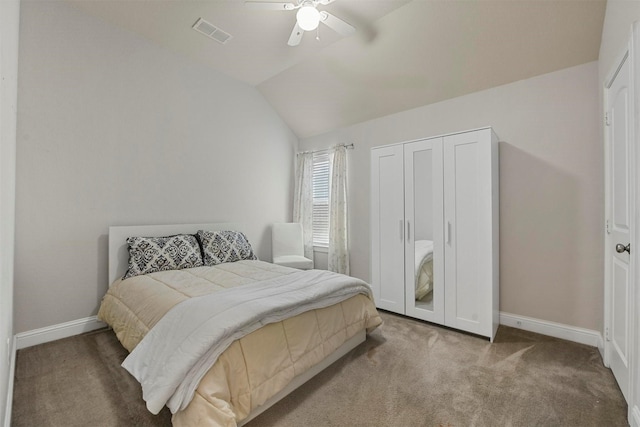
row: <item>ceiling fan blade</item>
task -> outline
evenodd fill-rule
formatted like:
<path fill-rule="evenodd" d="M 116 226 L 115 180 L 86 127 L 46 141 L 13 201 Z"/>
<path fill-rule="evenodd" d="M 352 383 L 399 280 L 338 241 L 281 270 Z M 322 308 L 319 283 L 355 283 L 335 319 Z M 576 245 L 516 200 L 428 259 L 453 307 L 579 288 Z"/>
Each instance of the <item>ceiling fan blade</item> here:
<path fill-rule="evenodd" d="M 296 23 L 288 41 L 288 45 L 293 47 L 299 45 L 302 39 L 304 32 L 297 22 Z"/>
<path fill-rule="evenodd" d="M 341 19 L 323 10 L 320 14 L 320 22 L 321 22 L 341 35 L 346 36 L 352 35 L 356 31 L 354 27 Z"/>
<path fill-rule="evenodd" d="M 334 2 L 336 0 L 319 0 L 318 3 L 318 4 L 327 5 Z"/>
<path fill-rule="evenodd" d="M 245 6 L 250 7 L 254 9 L 267 10 L 292 10 L 296 9 L 296 5 L 292 3 L 278 2 L 271 2 L 249 1 L 245 1 Z"/>

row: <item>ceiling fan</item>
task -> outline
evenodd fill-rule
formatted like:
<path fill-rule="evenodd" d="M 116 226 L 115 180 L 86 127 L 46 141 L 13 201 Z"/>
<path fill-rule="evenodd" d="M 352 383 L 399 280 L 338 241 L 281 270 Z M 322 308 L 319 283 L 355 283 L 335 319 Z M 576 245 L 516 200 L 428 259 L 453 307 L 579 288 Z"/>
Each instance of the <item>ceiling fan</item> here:
<path fill-rule="evenodd" d="M 288 46 L 297 46 L 301 41 L 304 31 L 313 31 L 322 23 L 335 31 L 339 34 L 344 36 L 348 36 L 355 33 L 355 28 L 351 25 L 343 20 L 325 11 L 320 11 L 316 8 L 320 5 L 326 5 L 336 0 L 297 0 L 297 3 L 287 2 L 272 2 L 246 1 L 245 5 L 253 8 L 267 10 L 280 10 L 285 11 L 298 10 L 296 17 L 296 23 L 288 41 Z"/>

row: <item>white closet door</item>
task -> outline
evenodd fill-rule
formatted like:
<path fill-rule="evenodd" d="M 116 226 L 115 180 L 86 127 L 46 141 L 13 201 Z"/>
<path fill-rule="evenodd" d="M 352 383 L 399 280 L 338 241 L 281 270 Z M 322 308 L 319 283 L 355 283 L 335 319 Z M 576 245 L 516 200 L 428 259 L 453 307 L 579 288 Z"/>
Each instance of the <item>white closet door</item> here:
<path fill-rule="evenodd" d="M 404 314 L 405 310 L 404 297 L 404 227 L 403 156 L 403 149 L 401 145 L 378 148 L 371 151 L 371 201 L 372 205 L 371 214 L 371 233 L 372 245 L 371 266 L 372 286 L 377 307 L 394 312 Z"/>
<path fill-rule="evenodd" d="M 404 144 L 405 186 L 405 219 L 406 223 L 405 246 L 405 306 L 407 315 L 440 324 L 444 323 L 444 287 L 443 208 L 442 146 L 442 137 Z"/>
<path fill-rule="evenodd" d="M 492 337 L 493 261 L 492 240 L 492 171 L 491 130 L 482 130 L 444 137 L 444 182 L 445 286 L 445 325 L 470 332 Z"/>

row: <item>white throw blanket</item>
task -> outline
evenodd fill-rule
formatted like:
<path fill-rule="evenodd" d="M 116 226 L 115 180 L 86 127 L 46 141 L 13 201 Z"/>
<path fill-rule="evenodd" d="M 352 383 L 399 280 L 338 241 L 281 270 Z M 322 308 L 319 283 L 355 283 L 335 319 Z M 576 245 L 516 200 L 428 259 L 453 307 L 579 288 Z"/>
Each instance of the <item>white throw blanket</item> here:
<path fill-rule="evenodd" d="M 122 364 L 142 385 L 143 397 L 150 412 L 157 414 L 166 403 L 173 413 L 185 408 L 189 404 L 200 381 L 221 354 L 234 341 L 245 336 L 266 324 L 277 322 L 313 309 L 322 308 L 338 303 L 358 294 L 365 294 L 371 297 L 371 290 L 368 284 L 359 279 L 323 270 L 312 270 L 298 272 L 268 280 L 221 291 L 213 294 L 190 299 L 176 305 L 153 327 Z"/>

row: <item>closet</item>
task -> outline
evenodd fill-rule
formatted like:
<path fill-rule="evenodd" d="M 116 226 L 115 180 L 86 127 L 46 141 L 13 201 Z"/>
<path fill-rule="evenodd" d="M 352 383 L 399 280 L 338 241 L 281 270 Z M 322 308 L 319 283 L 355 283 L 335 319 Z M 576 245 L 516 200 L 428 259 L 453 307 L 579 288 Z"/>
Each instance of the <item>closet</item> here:
<path fill-rule="evenodd" d="M 376 304 L 379 308 L 488 337 L 493 341 L 499 322 L 499 248 L 498 219 L 499 209 L 498 138 L 490 127 L 373 148 L 371 154 L 371 278 Z"/>

